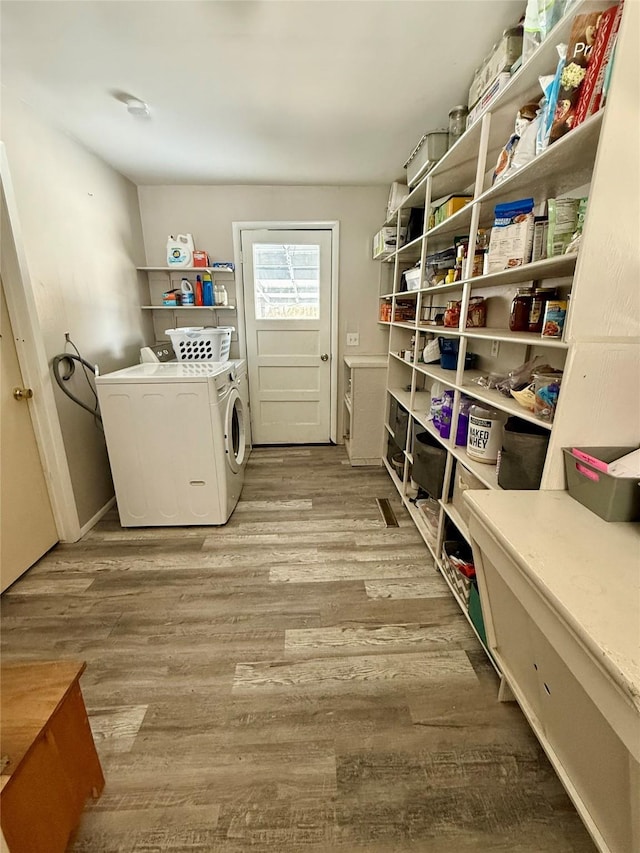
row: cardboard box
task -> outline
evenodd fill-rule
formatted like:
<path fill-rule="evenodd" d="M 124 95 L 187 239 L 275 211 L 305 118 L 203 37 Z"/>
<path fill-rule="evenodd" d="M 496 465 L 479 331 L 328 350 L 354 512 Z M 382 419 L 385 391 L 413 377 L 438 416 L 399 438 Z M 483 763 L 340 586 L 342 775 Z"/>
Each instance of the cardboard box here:
<path fill-rule="evenodd" d="M 529 263 L 532 254 L 534 231 L 534 215 L 530 213 L 522 216 L 520 220 L 510 225 L 492 228 L 488 253 L 488 273 L 497 272 Z"/>
<path fill-rule="evenodd" d="M 197 250 L 193 250 L 193 266 L 199 268 L 208 266 L 209 259 L 207 254 L 205 251 Z"/>
<path fill-rule="evenodd" d="M 444 221 L 471 202 L 474 197 L 465 195 L 452 195 L 443 203 L 438 206 L 434 211 L 435 217 L 435 225 L 439 224 Z"/>
<path fill-rule="evenodd" d="M 511 78 L 510 72 L 504 72 L 499 74 L 482 95 L 467 117 L 467 130 L 478 120 L 498 94 L 507 85 Z"/>
<path fill-rule="evenodd" d="M 384 227 L 373 237 L 373 259 L 376 259 L 386 254 L 390 254 L 406 242 L 407 228 L 403 226 L 400 227 L 400 236 L 398 246 L 397 231 L 395 226 L 393 227 Z"/>

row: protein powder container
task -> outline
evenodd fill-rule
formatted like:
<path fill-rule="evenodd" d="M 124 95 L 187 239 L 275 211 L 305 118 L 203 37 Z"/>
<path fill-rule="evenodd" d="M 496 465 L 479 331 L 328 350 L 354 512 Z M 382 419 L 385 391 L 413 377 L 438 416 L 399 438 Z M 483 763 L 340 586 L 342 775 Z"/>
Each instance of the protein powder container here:
<path fill-rule="evenodd" d="M 507 419 L 507 414 L 480 404 L 473 404 L 469 410 L 469 424 L 467 444 L 467 453 L 471 459 L 484 463 L 493 464 L 497 462 L 499 451 L 501 450 L 505 424 Z"/>

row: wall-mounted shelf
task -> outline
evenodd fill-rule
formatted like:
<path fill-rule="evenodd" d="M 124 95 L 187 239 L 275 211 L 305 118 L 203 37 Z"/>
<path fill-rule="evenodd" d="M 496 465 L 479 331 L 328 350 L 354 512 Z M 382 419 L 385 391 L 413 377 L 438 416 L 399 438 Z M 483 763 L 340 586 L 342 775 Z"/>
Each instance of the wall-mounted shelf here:
<path fill-rule="evenodd" d="M 207 306 L 185 305 L 181 306 L 159 305 L 143 305 L 139 306 L 144 310 L 152 310 L 156 311 L 161 310 L 174 311 L 179 310 L 194 311 L 192 310 L 205 311 L 213 311 L 236 310 L 236 306 L 231 305 L 223 306 Z"/>

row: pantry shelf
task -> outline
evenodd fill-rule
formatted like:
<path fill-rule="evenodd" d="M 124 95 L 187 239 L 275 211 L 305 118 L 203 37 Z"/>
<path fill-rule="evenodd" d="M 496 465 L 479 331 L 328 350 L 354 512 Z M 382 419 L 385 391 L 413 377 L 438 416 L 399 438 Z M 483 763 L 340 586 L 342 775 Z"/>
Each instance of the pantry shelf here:
<path fill-rule="evenodd" d="M 165 266 L 139 266 L 135 268 L 139 271 L 154 272 L 169 272 L 179 274 L 190 272 L 200 273 L 207 272 L 213 274 L 227 273 L 234 274 L 235 270 L 229 267 L 227 268 L 222 268 L 209 266 L 191 267 L 179 267 L 181 268 Z"/>
<path fill-rule="evenodd" d="M 478 328 L 461 330 L 456 328 L 444 327 L 437 327 L 435 334 L 447 337 L 465 337 L 471 339 L 486 339 L 504 342 L 523 344 L 529 346 L 539 346 L 560 349 L 567 349 L 569 344 L 557 338 L 543 337 L 538 333 L 512 332 L 504 329 L 486 328 Z M 420 331 L 432 331 L 433 327 L 420 326 Z"/>
<path fill-rule="evenodd" d="M 468 526 L 456 508 L 451 503 L 447 503 L 441 500 L 438 502 L 447 515 L 451 520 L 467 542 L 467 543 L 471 544 L 471 540 Z"/>
<path fill-rule="evenodd" d="M 209 311 L 230 310 L 235 311 L 237 307 L 232 305 L 222 306 L 208 306 L 186 305 L 168 306 L 170 305 L 142 305 L 140 309 L 147 310 L 155 310 L 153 311 L 164 310 L 173 311 L 180 310 L 195 311 L 193 310 L 203 311 Z"/>
<path fill-rule="evenodd" d="M 592 116 L 574 130 L 558 140 L 544 151 L 511 175 L 485 191 L 475 199 L 475 204 L 486 204 L 491 202 L 491 207 L 484 207 L 480 220 L 481 224 L 490 225 L 493 220 L 493 207 L 497 204 L 528 196 L 549 198 L 563 195 L 590 181 L 596 154 L 604 110 L 602 110 Z"/>

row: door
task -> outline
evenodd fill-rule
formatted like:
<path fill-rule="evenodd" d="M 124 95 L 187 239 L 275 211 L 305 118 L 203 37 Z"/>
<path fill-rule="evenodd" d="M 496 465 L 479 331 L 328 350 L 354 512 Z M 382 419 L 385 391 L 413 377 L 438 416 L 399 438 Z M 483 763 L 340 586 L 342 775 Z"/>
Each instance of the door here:
<path fill-rule="evenodd" d="M 248 371 L 251 403 L 252 437 L 254 444 L 288 444 L 329 443 L 331 431 L 331 330 L 332 230 L 276 230 L 242 231 L 241 239 Z"/>
<path fill-rule="evenodd" d="M 0 329 L 0 391 L 1 395 L 0 426 L 0 591 L 3 591 L 58 541 L 58 537 L 40 457 L 36 442 L 27 399 L 16 400 L 13 395 L 14 388 L 24 388 L 4 293 L 2 286 Z"/>

